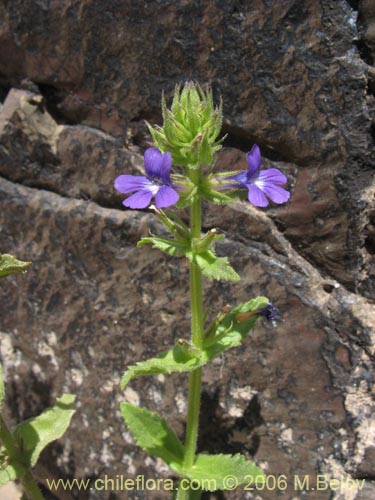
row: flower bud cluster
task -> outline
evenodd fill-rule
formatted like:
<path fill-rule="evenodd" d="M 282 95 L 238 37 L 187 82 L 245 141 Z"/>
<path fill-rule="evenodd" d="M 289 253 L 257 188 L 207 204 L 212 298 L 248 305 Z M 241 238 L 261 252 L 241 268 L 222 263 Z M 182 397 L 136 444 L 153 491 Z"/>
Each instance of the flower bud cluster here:
<path fill-rule="evenodd" d="M 163 127 L 148 125 L 156 147 L 163 152 L 171 152 L 173 164 L 192 168 L 212 162 L 214 153 L 220 149 L 222 140 L 217 140 L 222 126 L 222 104 L 216 107 L 213 103 L 213 98 L 211 88 L 205 91 L 197 84 L 188 81 L 183 88 L 177 85 L 171 107 L 168 110 L 164 96 L 162 100 Z"/>

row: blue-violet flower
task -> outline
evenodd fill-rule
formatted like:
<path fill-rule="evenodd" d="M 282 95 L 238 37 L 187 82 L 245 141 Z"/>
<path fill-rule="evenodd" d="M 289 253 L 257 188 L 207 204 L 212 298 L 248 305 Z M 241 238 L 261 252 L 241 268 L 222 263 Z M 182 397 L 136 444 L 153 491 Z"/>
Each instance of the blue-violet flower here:
<path fill-rule="evenodd" d="M 271 303 L 273 302 L 269 302 L 268 305 L 263 308 L 256 313 L 266 318 L 266 320 L 270 321 L 272 320 L 276 320 L 280 319 L 280 312 L 278 308 Z"/>
<path fill-rule="evenodd" d="M 115 189 L 123 194 L 134 193 L 122 202 L 124 206 L 134 209 L 142 209 L 149 206 L 153 197 L 155 198 L 155 206 L 158 208 L 165 208 L 175 204 L 179 200 L 179 196 L 172 184 L 170 175 L 172 164 L 172 157 L 169 152 L 163 153 L 154 147 L 146 149 L 144 156 L 144 165 L 147 176 L 129 175 L 121 175 L 116 178 L 114 184 Z"/>
<path fill-rule="evenodd" d="M 287 202 L 290 197 L 290 193 L 285 189 L 280 186 L 286 184 L 287 180 L 286 176 L 279 170 L 275 168 L 260 170 L 261 160 L 261 154 L 258 146 L 254 145 L 249 153 L 247 153 L 247 159 L 248 167 L 247 171 L 237 174 L 233 176 L 220 179 L 226 181 L 235 181 L 235 183 L 230 182 L 220 188 L 223 189 L 230 189 L 244 187 L 248 189 L 248 198 L 249 202 L 258 207 L 265 207 L 269 205 L 268 197 L 273 203 L 280 204 Z"/>

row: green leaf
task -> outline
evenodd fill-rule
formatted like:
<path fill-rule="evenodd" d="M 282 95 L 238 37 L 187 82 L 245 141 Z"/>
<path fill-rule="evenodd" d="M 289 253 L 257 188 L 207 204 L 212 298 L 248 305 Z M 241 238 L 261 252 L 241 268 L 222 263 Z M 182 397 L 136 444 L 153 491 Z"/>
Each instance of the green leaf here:
<path fill-rule="evenodd" d="M 190 229 L 182 219 L 172 212 L 168 214 L 161 209 L 157 209 L 156 215 L 158 219 L 162 222 L 169 231 L 176 236 L 177 240 L 182 240 L 183 242 L 190 241 Z"/>
<path fill-rule="evenodd" d="M 21 261 L 17 259 L 13 256 L 8 254 L 2 254 L 0 257 L 0 277 L 4 277 L 11 274 L 20 273 L 24 273 L 31 264 L 31 262 L 27 262 Z"/>
<path fill-rule="evenodd" d="M 172 256 L 180 257 L 185 256 L 199 267 L 204 275 L 211 279 L 231 281 L 236 281 L 241 280 L 239 276 L 231 266 L 227 257 L 217 257 L 213 249 L 214 242 L 223 238 L 223 235 L 217 235 L 215 229 L 211 230 L 205 235 L 191 242 L 189 230 L 183 221 L 177 217 L 172 215 L 167 216 L 164 212 L 160 211 L 157 216 L 171 232 L 175 233 L 176 237 L 172 239 L 158 236 L 151 236 L 142 238 L 137 244 L 138 247 L 148 244 Z"/>
<path fill-rule="evenodd" d="M 203 341 L 203 347 L 201 350 L 192 345 L 188 342 L 183 340 L 179 340 L 173 349 L 166 351 L 156 357 L 138 363 L 128 368 L 121 381 L 121 388 L 124 389 L 127 384 L 134 378 L 138 376 L 154 375 L 159 374 L 169 374 L 175 372 L 189 372 L 208 363 L 215 356 L 233 347 L 239 346 L 247 336 L 250 329 L 254 327 L 259 316 L 255 313 L 268 305 L 269 301 L 267 297 L 258 297 L 237 307 L 224 316 L 221 314 L 220 319 L 217 323 L 211 324 L 207 330 L 207 334 L 211 334 Z M 249 313 L 253 315 L 243 318 Z M 238 318 L 239 314 L 243 315 Z"/>
<path fill-rule="evenodd" d="M 153 236 L 151 237 L 146 237 L 141 239 L 137 244 L 138 247 L 142 246 L 146 244 L 152 244 L 153 248 L 156 248 L 172 256 L 184 256 L 189 249 L 186 243 L 182 240 L 175 240 L 167 238 Z"/>
<path fill-rule="evenodd" d="M 8 482 L 19 478 L 23 475 L 25 471 L 23 467 L 19 463 L 14 464 L 8 463 L 7 455 L 4 447 L 0 447 L 0 487 L 4 485 Z M 4 400 L 5 393 L 3 380 L 2 367 L 0 363 L 0 408 Z"/>
<path fill-rule="evenodd" d="M 247 337 L 248 333 L 255 325 L 259 317 L 258 312 L 269 304 L 269 300 L 265 297 L 260 296 L 252 300 L 237 307 L 227 314 L 213 329 L 211 324 L 208 329 L 209 336 L 207 336 L 203 342 L 203 348 L 209 358 L 210 359 L 227 350 L 240 345 Z"/>
<path fill-rule="evenodd" d="M 179 471 L 182 465 L 184 457 L 184 448 L 174 431 L 168 425 L 165 420 L 158 415 L 143 408 L 140 408 L 129 403 L 121 403 L 120 408 L 125 423 L 134 436 L 137 444 L 148 452 L 155 456 L 160 458 L 165 462 L 173 469 Z"/>
<path fill-rule="evenodd" d="M 207 130 L 203 136 L 202 140 L 199 146 L 199 160 L 200 164 L 209 165 L 212 161 L 212 149 L 208 139 L 209 134 Z"/>
<path fill-rule="evenodd" d="M 203 236 L 199 238 L 193 238 L 191 244 L 192 252 L 196 254 L 200 254 L 212 248 L 214 242 L 223 239 L 225 235 L 218 235 L 216 229 L 212 229 Z"/>
<path fill-rule="evenodd" d="M 2 404 L 4 399 L 5 393 L 4 384 L 3 380 L 2 367 L 0 363 L 0 408 Z"/>
<path fill-rule="evenodd" d="M 15 464 L 7 464 L 5 458 L 4 462 L 0 462 L 0 487 L 4 485 L 9 481 L 13 481 L 22 477 L 26 471 L 19 463 Z"/>
<path fill-rule="evenodd" d="M 200 484 L 202 489 L 210 491 L 232 489 L 233 484 L 238 485 L 249 483 L 256 480 L 257 482 L 265 480 L 265 476 L 262 470 L 251 461 L 246 460 L 246 458 L 239 454 L 233 455 L 211 455 L 199 454 L 192 468 L 184 471 L 184 475 L 194 482 Z"/>
<path fill-rule="evenodd" d="M 40 454 L 45 447 L 53 441 L 62 437 L 69 425 L 72 417 L 75 412 L 73 405 L 76 396 L 69 394 L 65 394 L 58 399 L 55 406 L 44 411 L 38 416 L 21 423 L 16 428 L 14 432 L 14 436 L 27 458 L 30 465 L 34 466 L 37 461 Z"/>
<path fill-rule="evenodd" d="M 227 257 L 217 257 L 213 250 L 207 250 L 194 255 L 188 252 L 187 257 L 198 265 L 204 275 L 211 279 L 230 281 L 236 281 L 241 280 L 239 276 L 236 272 L 231 266 Z"/>
<path fill-rule="evenodd" d="M 189 372 L 205 364 L 208 360 L 204 352 L 195 348 L 189 349 L 189 343 L 185 341 L 180 340 L 173 349 L 166 351 L 155 357 L 142 362 L 139 362 L 129 368 L 125 373 L 121 381 L 121 387 L 123 390 L 130 380 L 138 376 L 162 374 L 169 374 L 175 372 Z"/>
<path fill-rule="evenodd" d="M 191 205 L 194 199 L 197 194 L 198 190 L 196 186 L 192 186 L 194 187 L 190 187 L 186 190 L 180 192 L 180 196 L 179 200 L 176 205 L 177 208 L 183 208 Z"/>
<path fill-rule="evenodd" d="M 226 192 L 220 191 L 213 189 L 214 186 L 211 185 L 207 182 L 201 186 L 200 190 L 201 196 L 208 200 L 216 204 L 222 205 L 226 205 L 231 204 L 235 201 L 239 199 L 239 190 L 230 190 Z"/>

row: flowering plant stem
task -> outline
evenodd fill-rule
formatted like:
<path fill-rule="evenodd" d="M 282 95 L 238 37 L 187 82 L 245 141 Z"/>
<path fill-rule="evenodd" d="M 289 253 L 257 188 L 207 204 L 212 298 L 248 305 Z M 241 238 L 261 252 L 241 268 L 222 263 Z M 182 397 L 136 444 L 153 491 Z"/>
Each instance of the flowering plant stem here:
<path fill-rule="evenodd" d="M 204 329 L 205 316 L 203 310 L 202 277 L 224 281 L 239 281 L 240 277 L 230 264 L 228 257 L 217 257 L 214 244 L 224 237 L 214 228 L 202 235 L 201 199 L 220 205 L 227 204 L 242 196 L 241 190 L 247 189 L 249 201 L 256 206 L 268 206 L 268 197 L 275 203 L 285 203 L 290 193 L 281 187 L 286 181 L 284 174 L 275 168 L 260 171 L 261 159 L 259 147 L 255 145 L 247 155 L 248 167 L 246 172 L 225 172 L 219 175 L 213 173 L 214 157 L 224 139 L 218 139 L 222 123 L 222 105 L 215 108 L 211 89 L 205 91 L 197 84 L 188 81 L 182 89 L 177 85 L 170 110 L 162 98 L 163 126 L 149 127 L 155 146 L 147 149 L 144 155 L 146 176 L 122 174 L 115 179 L 115 187 L 121 194 L 130 195 L 123 202 L 124 206 L 136 209 L 147 208 L 153 201 L 158 219 L 164 224 L 167 234 L 162 236 L 153 235 L 140 239 L 138 246 L 149 244 L 173 257 L 186 258 L 190 264 L 191 341 L 179 338 L 174 347 L 150 359 L 136 363 L 128 368 L 121 380 L 122 390 L 134 378 L 140 376 L 189 372 L 189 391 L 185 445 L 161 415 L 127 402 L 121 403 L 121 412 L 125 423 L 135 437 L 136 444 L 165 462 L 181 479 L 175 500 L 200 500 L 203 491 L 227 490 L 226 476 L 234 479 L 236 485 L 246 484 L 251 477 L 263 482 L 265 477 L 263 471 L 243 455 L 197 453 L 201 392 L 202 370 L 215 356 L 242 343 L 260 316 L 272 321 L 278 317 L 278 310 L 267 297 L 259 296 L 233 308 L 227 307 L 219 312 L 211 323 Z M 186 225 L 184 221 L 173 212 L 169 214 L 162 211 L 174 205 L 180 208 L 190 206 L 190 224 Z"/>
<path fill-rule="evenodd" d="M 10 459 L 14 458 L 17 462 L 22 460 L 22 454 L 18 447 L 12 434 L 8 428 L 1 414 L 0 415 L 0 441 L 4 446 L 7 452 Z M 20 479 L 22 486 L 24 492 L 28 500 L 45 500 L 41 492 L 37 483 L 34 479 L 30 470 L 26 470 Z"/>
<path fill-rule="evenodd" d="M 198 436 L 201 388 L 202 369 L 201 367 L 191 372 L 189 380 L 189 387 L 188 410 L 185 448 L 184 467 L 189 468 L 193 465 L 195 457 Z M 203 310 L 202 287 L 202 274 L 200 269 L 194 262 L 190 262 L 190 291 L 191 313 L 191 320 L 192 342 L 197 348 L 201 349 L 203 340 Z M 201 234 L 201 201 L 198 196 L 194 201 L 191 207 L 191 217 L 190 222 L 191 234 L 191 238 L 200 238 Z M 180 488 L 178 492 L 177 500 L 189 500 L 189 491 Z M 200 169 L 195 172 L 199 177 L 200 173 Z"/>

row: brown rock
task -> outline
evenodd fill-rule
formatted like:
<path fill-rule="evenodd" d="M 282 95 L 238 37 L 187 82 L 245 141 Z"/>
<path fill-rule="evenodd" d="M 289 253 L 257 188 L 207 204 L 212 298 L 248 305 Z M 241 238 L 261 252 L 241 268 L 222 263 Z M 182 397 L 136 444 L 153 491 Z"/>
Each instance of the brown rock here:
<path fill-rule="evenodd" d="M 375 470 L 375 447 L 370 447 L 366 449 L 366 452 L 363 458 L 363 460 L 358 469 L 357 474 L 358 476 L 363 477 L 372 477 L 373 473 L 374 468 Z"/>
<path fill-rule="evenodd" d="M 2 318 L 2 351 L 8 381 L 13 380 L 11 411 L 15 421 L 37 413 L 58 394 L 67 390 L 77 393 L 80 409 L 66 437 L 67 463 L 56 447 L 51 451 L 62 471 L 77 477 L 125 473 L 145 473 L 147 477 L 154 476 L 153 465 L 143 465 L 145 454 L 129 442 L 118 413 L 118 403 L 126 397 L 165 414 L 179 433 L 183 432 L 184 415 L 182 402 L 186 392 L 186 377 L 180 376 L 138 379 L 122 396 L 118 386 L 120 376 L 128 364 L 155 354 L 173 343 L 173 339 L 188 335 L 187 288 L 187 268 L 182 261 L 168 258 L 155 250 L 134 248 L 136 241 L 152 227 L 157 230 L 151 215 L 102 208 L 94 203 L 67 199 L 46 191 L 2 181 L 0 195 L 1 213 L 12 213 L 12 222 L 3 221 L 3 246 L 34 262 L 27 276 L 9 278 L 1 300 L 6 311 L 17 311 L 17 319 L 9 313 Z M 267 294 L 283 312 L 283 321 L 276 329 L 271 325 L 259 325 L 244 346 L 229 353 L 205 370 L 205 389 L 200 446 L 202 450 L 216 452 L 245 452 L 262 462 L 270 474 L 316 474 L 317 467 L 333 454 L 349 462 L 352 471 L 359 463 L 366 445 L 361 436 L 362 425 L 373 411 L 369 389 L 363 382 L 370 374 L 370 358 L 374 353 L 373 334 L 374 320 L 372 308 L 364 299 L 348 292 L 335 281 L 327 282 L 293 250 L 266 215 L 241 203 L 232 210 L 232 220 L 247 213 L 259 238 L 245 233 L 239 242 L 228 237 L 218 248 L 219 253 L 228 255 L 244 280 L 235 284 L 205 283 L 206 305 L 216 310 L 228 303 L 235 304 L 257 294 Z M 34 395 L 32 404 L 22 398 L 25 391 Z M 349 349 L 350 359 L 342 357 L 339 349 Z M 361 384 L 361 398 L 357 400 L 356 384 Z M 328 498 L 327 492 L 323 492 L 315 498 Z M 352 417 L 348 421 L 344 406 Z M 242 498 L 233 493 L 227 498 Z M 357 454 L 348 452 L 358 446 Z"/>

